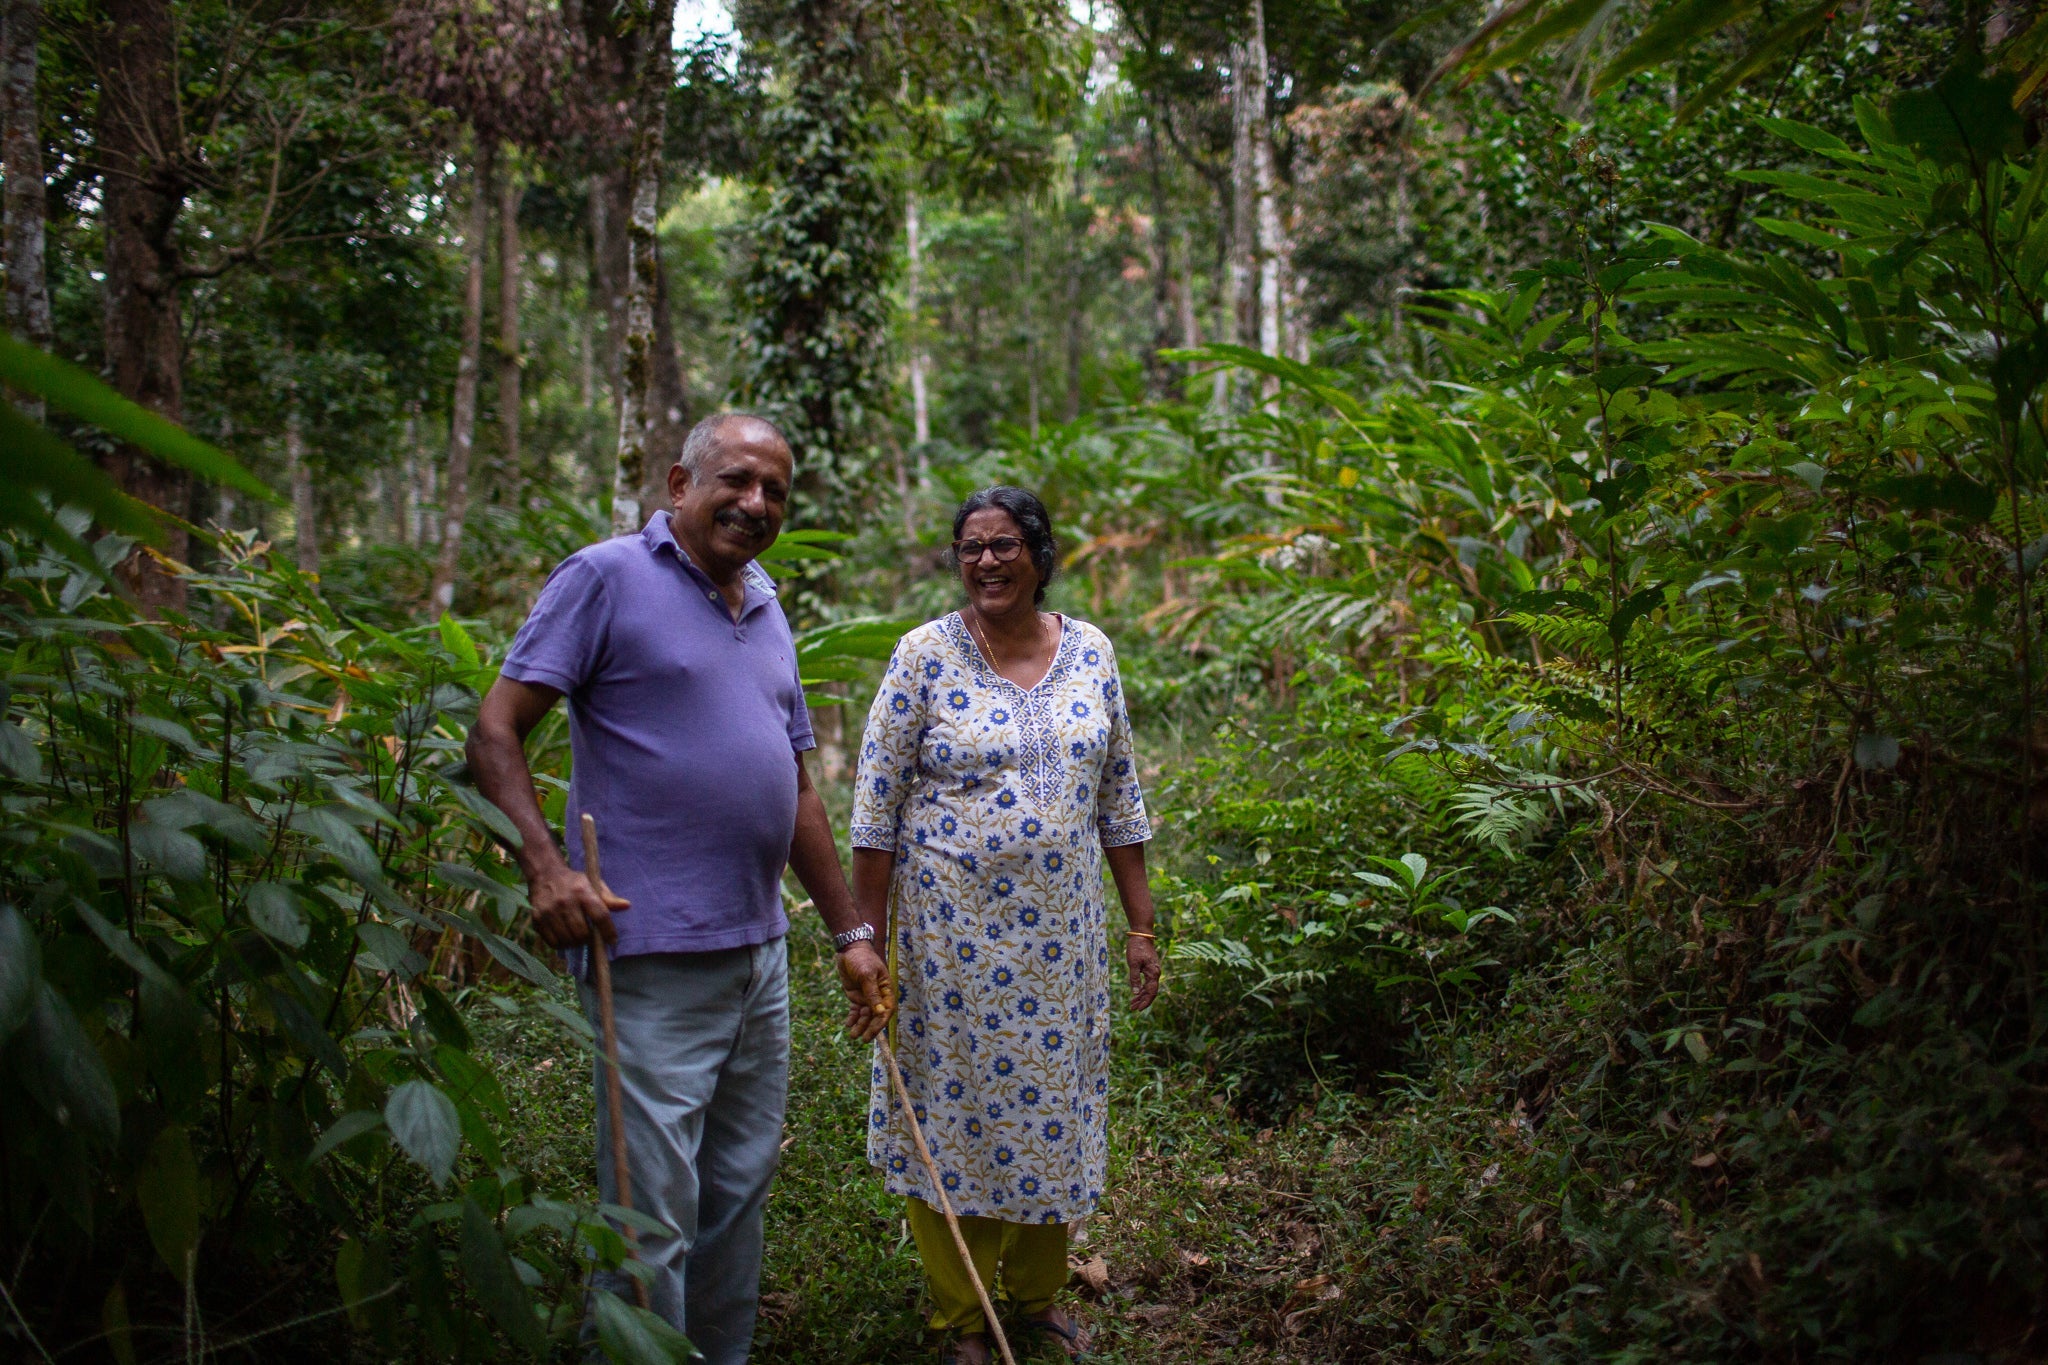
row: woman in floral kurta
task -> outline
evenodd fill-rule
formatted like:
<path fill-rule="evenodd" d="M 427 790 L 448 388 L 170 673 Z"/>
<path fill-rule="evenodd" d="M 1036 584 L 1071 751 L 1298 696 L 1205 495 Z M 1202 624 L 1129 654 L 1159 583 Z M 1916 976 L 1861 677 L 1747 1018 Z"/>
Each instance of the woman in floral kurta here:
<path fill-rule="evenodd" d="M 1044 577 L 1016 586 L 987 551 L 962 568 L 970 606 L 910 632 L 899 642 L 869 716 L 859 765 L 851 843 L 894 854 L 888 884 L 898 984 L 896 1052 L 946 1191 L 962 1220 L 1059 1226 L 1057 1283 L 1065 1281 L 1065 1225 L 1097 1207 L 1105 1178 L 1110 939 L 1104 899 L 1104 849 L 1129 850 L 1117 877 L 1150 978 L 1133 960 L 1134 1001 L 1148 1004 L 1158 978 L 1139 846 L 1150 837 L 1113 649 L 1102 631 L 1066 616 L 1042 616 L 1044 675 L 1028 688 L 998 672 L 983 648 L 1022 659 L 1032 638 L 1012 617 L 979 615 L 989 587 L 1040 591 L 1052 565 L 1049 525 L 1044 527 Z M 869 1155 L 892 1191 L 934 1208 L 939 1204 L 878 1061 L 869 1112 Z M 994 545 L 1015 554 L 1034 516 L 962 509 L 955 542 L 978 549 L 992 530 Z M 980 1310 L 950 1312 L 933 1270 L 938 1326 L 972 1331 Z M 937 1251 L 959 1260 L 939 1223 L 936 1248 L 919 1241 L 930 1271 Z M 1005 1264 L 1011 1293 L 1028 1312 L 1033 1306 Z M 1021 576 L 1035 578 L 1035 565 L 1017 554 Z M 1008 667 L 1028 679 L 1035 666 Z M 1005 1262 L 1020 1259 L 1013 1238 Z"/>

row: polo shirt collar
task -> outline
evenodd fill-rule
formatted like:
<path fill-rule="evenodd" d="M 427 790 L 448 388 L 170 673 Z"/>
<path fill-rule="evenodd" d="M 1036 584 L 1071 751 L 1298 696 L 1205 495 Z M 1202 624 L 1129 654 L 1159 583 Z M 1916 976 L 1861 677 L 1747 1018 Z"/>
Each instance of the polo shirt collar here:
<path fill-rule="evenodd" d="M 651 552 L 658 554 L 665 547 L 688 572 L 708 585 L 710 581 L 707 574 L 698 566 L 675 538 L 669 512 L 658 511 L 651 515 L 640 536 Z M 749 561 L 741 571 L 747 587 L 747 598 L 742 615 L 754 609 L 758 599 L 765 601 L 776 598 L 777 590 L 773 578 L 755 561 Z"/>

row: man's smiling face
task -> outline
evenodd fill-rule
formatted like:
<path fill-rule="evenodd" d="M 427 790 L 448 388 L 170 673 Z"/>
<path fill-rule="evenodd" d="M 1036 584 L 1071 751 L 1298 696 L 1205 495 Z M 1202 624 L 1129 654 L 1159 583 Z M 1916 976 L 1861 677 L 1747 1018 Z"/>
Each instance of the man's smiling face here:
<path fill-rule="evenodd" d="M 788 446 L 766 422 L 741 418 L 721 429 L 716 447 L 694 474 L 679 464 L 671 468 L 669 478 L 674 533 L 709 576 L 723 582 L 772 545 L 783 523 L 793 475 L 793 460 Z"/>

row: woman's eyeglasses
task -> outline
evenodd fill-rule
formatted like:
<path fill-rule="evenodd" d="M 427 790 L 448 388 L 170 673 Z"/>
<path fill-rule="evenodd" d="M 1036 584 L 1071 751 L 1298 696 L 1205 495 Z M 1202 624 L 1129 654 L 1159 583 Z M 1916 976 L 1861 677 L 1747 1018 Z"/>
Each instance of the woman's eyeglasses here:
<path fill-rule="evenodd" d="M 985 552 L 991 554 L 997 563 L 1006 563 L 1014 561 L 1024 549 L 1024 541 L 1016 537 L 1003 536 L 988 540 L 970 539 L 953 542 L 953 551 L 958 561 L 964 564 L 980 562 Z"/>

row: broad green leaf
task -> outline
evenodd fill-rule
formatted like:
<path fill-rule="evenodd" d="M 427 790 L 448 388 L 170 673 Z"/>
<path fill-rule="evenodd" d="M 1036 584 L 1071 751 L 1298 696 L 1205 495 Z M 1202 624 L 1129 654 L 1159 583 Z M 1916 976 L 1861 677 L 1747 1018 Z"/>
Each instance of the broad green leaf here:
<path fill-rule="evenodd" d="M 269 502 L 280 501 L 270 488 L 226 454 L 187 433 L 177 425 L 127 399 L 90 373 L 11 336 L 0 335 L 0 381 L 19 391 L 31 393 L 122 440 L 146 450 L 159 459 Z"/>
<path fill-rule="evenodd" d="M 536 1358 L 547 1353 L 548 1342 L 497 1229 L 473 1197 L 465 1196 L 462 1202 L 460 1258 L 469 1289 L 497 1325 L 517 1347 Z"/>
<path fill-rule="evenodd" d="M 473 930 L 482 941 L 491 956 L 510 971 L 532 984 L 546 988 L 554 983 L 555 975 L 542 961 L 513 941 L 486 930 Z"/>
<path fill-rule="evenodd" d="M 198 1243 L 201 1220 L 199 1177 L 196 1160 L 183 1125 L 170 1121 L 157 1136 L 136 1175 L 136 1193 L 146 1229 L 160 1257 L 182 1283 L 192 1268 L 191 1255 Z"/>
<path fill-rule="evenodd" d="M 523 846 L 523 837 L 504 811 L 470 786 L 454 781 L 445 781 L 444 785 L 471 814 L 493 834 L 510 848 L 515 850 Z"/>
<path fill-rule="evenodd" d="M 396 974 L 405 979 L 413 978 L 427 967 L 427 960 L 416 951 L 403 933 L 391 926 L 375 920 L 367 920 L 356 926 L 356 934 L 361 946 L 359 959 L 374 970 Z"/>
<path fill-rule="evenodd" d="M 249 885 L 245 894 L 245 902 L 250 922 L 267 937 L 288 948 L 298 949 L 307 941 L 309 930 L 299 898 L 289 887 L 276 882 L 264 881 Z"/>
<path fill-rule="evenodd" d="M 1755 0 L 1677 0 L 1677 4 L 1669 4 L 1635 40 L 1609 60 L 1593 79 L 1593 95 L 1612 88 L 1637 73 L 1689 52 L 1710 34 L 1725 28 L 1755 8 Z"/>
<path fill-rule="evenodd" d="M 129 841 L 133 851 L 153 869 L 177 881 L 198 882 L 206 879 L 208 868 L 205 848 L 197 839 L 181 830 L 172 829 L 140 820 L 129 826 Z"/>
<path fill-rule="evenodd" d="M 697 1355 L 689 1341 L 665 1321 L 651 1312 L 629 1305 L 612 1293 L 599 1289 L 592 1292 L 592 1312 L 596 1323 L 599 1344 L 613 1365 L 684 1365 Z"/>
<path fill-rule="evenodd" d="M 69 558 L 100 578 L 105 576 L 90 547 L 52 512 L 72 505 L 84 509 L 101 525 L 136 539 L 152 537 L 157 525 L 147 506 L 123 495 L 95 464 L 4 399 L 0 399 L 0 487 L 9 495 L 0 506 L 0 524 L 22 525 L 58 545 Z"/>
<path fill-rule="evenodd" d="M 1762 36 L 1742 55 L 1721 68 L 1679 110 L 1675 122 L 1686 123 L 1731 91 L 1790 53 L 1810 33 L 1833 18 L 1837 10 L 1837 0 L 1823 0 L 1806 9 L 1798 11 Z"/>
<path fill-rule="evenodd" d="M 38 987 L 36 1004 L 14 1043 L 25 1088 L 60 1125 L 100 1148 L 111 1148 L 119 1136 L 120 1118 L 115 1089 L 104 1062 L 68 1002 L 46 981 Z"/>
<path fill-rule="evenodd" d="M 1636 591 L 1623 600 L 1608 622 L 1609 637 L 1617 649 L 1622 647 L 1632 626 L 1637 622 L 1664 605 L 1665 584 L 1659 584 Z"/>
<path fill-rule="evenodd" d="M 80 918 L 113 956 L 136 973 L 142 988 L 144 1012 L 181 1030 L 198 1028 L 202 1021 L 197 1008 L 182 984 L 177 980 L 122 928 L 111 923 L 85 902 L 77 901 L 74 906 Z"/>
<path fill-rule="evenodd" d="M 421 1079 L 406 1082 L 393 1091 L 384 1108 L 384 1121 L 399 1145 L 439 1185 L 444 1185 L 452 1174 L 461 1139 L 460 1119 L 453 1102 L 434 1085 Z"/>
<path fill-rule="evenodd" d="M 0 719 L 0 769 L 19 780 L 28 783 L 40 783 L 43 778 L 43 766 L 41 754 L 35 742 L 22 727 Z"/>
<path fill-rule="evenodd" d="M 292 819 L 293 826 L 312 836 L 357 882 L 382 881 L 382 866 L 376 854 L 359 830 L 330 807 L 299 811 Z"/>
<path fill-rule="evenodd" d="M 350 1237 L 343 1242 L 336 1255 L 336 1280 L 341 1300 L 353 1325 L 388 1343 L 395 1325 L 396 1316 L 391 1297 L 394 1286 L 385 1238 Z"/>
<path fill-rule="evenodd" d="M 40 944 L 24 918 L 12 905 L 0 903 L 0 1044 L 4 1044 L 29 1018 L 35 1007 L 41 979 L 41 953 Z"/>
<path fill-rule="evenodd" d="M 383 1116 L 375 1111 L 355 1110 L 344 1114 L 324 1133 L 306 1157 L 306 1164 L 310 1166 L 341 1145 L 363 1134 L 385 1126 Z"/>
<path fill-rule="evenodd" d="M 1980 75 L 1968 57 L 1961 59 L 1931 86 L 1902 92 L 1893 100 L 1889 113 L 1893 130 L 1922 156 L 1941 163 L 1981 169 L 2019 149 L 2025 119 L 2013 106 L 2013 94 L 2019 79 L 2008 71 Z"/>
<path fill-rule="evenodd" d="M 459 1014 L 447 999 L 431 982 L 423 981 L 416 986 L 422 1016 L 437 1039 L 457 1049 L 468 1050 L 472 1045 L 470 1035 Z"/>
<path fill-rule="evenodd" d="M 117 1365 L 137 1365 L 131 1322 L 124 1283 L 117 1279 L 107 1293 L 102 1303 L 101 1322 L 108 1350 Z"/>
<path fill-rule="evenodd" d="M 338 1081 L 346 1077 L 349 1069 L 347 1059 L 334 1039 L 293 992 L 274 985 L 265 985 L 264 996 L 288 1035 L 310 1056 L 325 1066 Z"/>

